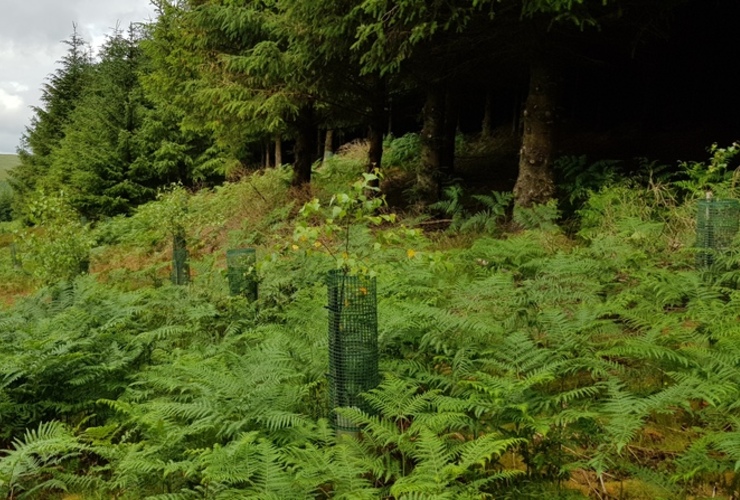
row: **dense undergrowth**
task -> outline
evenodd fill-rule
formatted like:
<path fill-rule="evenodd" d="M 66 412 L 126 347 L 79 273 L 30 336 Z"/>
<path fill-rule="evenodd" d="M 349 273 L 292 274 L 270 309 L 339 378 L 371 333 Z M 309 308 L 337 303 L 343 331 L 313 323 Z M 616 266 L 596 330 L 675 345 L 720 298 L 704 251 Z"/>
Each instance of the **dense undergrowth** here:
<path fill-rule="evenodd" d="M 369 212 L 336 211 L 335 207 L 357 208 L 363 191 L 353 187 L 362 163 L 336 157 L 317 171 L 314 193 L 290 191 L 286 170 L 270 170 L 195 196 L 176 189 L 127 218 L 114 218 L 91 229 L 52 203 L 54 218 L 40 220 L 33 232 L 8 223 L 2 228 L 0 272 L 8 305 L 0 314 L 0 494 L 8 498 L 234 499 L 377 498 L 417 499 L 512 498 L 731 498 L 740 492 L 736 471 L 740 464 L 740 330 L 739 254 L 734 248 L 716 257 L 711 268 L 697 268 L 694 227 L 695 198 L 709 185 L 719 197 L 733 190 L 725 159 L 734 151 L 718 150 L 709 165 L 686 165 L 680 182 L 651 172 L 625 180 L 619 175 L 580 176 L 568 204 L 578 211 L 564 225 L 555 204 L 510 212 L 505 194 L 477 198 L 477 205 L 440 204 L 450 222 L 447 231 L 417 215 L 375 219 Z M 382 384 L 366 396 L 374 414 L 346 408 L 338 411 L 363 429 L 359 438 L 337 439 L 328 421 L 325 273 L 339 263 L 377 275 Z M 254 303 L 229 295 L 224 272 L 224 250 L 242 245 L 258 248 L 259 300 Z M 192 260 L 193 282 L 181 288 L 168 283 L 172 227 L 185 227 Z M 72 279 L 80 249 L 90 246 L 91 272 Z M 24 268 L 13 267 L 8 249 L 15 240 Z M 299 210 L 316 195 L 312 210 Z"/>

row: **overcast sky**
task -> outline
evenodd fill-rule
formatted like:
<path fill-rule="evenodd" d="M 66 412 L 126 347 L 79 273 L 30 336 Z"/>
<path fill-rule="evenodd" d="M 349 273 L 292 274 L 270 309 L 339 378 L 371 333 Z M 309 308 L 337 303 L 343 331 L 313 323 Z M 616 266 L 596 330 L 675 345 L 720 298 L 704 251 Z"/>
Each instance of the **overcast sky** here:
<path fill-rule="evenodd" d="M 117 25 L 125 29 L 130 23 L 150 20 L 155 14 L 149 0 L 0 0 L 2 11 L 0 18 L 0 153 L 14 153 L 25 127 L 29 124 L 32 113 L 31 106 L 38 105 L 41 86 L 47 76 L 58 68 L 57 63 L 65 53 L 67 46 L 61 42 L 69 38 L 76 23 L 79 34 L 96 48 Z"/>

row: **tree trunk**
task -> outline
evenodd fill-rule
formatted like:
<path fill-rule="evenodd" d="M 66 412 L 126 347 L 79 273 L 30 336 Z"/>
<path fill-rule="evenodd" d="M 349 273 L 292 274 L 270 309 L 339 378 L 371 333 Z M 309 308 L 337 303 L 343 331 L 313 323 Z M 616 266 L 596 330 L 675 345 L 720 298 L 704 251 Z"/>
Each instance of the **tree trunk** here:
<path fill-rule="evenodd" d="M 377 169 L 382 169 L 383 137 L 384 120 L 382 115 L 379 117 L 373 117 L 368 128 L 368 149 L 367 164 L 365 170 L 370 173 Z M 371 188 L 380 188 L 380 181 L 377 179 L 368 183 Z M 375 191 L 370 191 L 367 195 L 372 195 Z"/>
<path fill-rule="evenodd" d="M 274 150 L 275 148 L 275 167 L 279 167 L 283 164 L 282 155 L 282 145 L 281 136 L 277 135 L 275 139 Z"/>
<path fill-rule="evenodd" d="M 386 82 L 384 78 L 378 78 L 373 89 L 370 113 L 367 136 L 368 146 L 368 150 L 367 161 L 365 171 L 370 172 L 382 169 L 383 143 L 384 132 L 387 125 L 386 121 L 388 114 L 386 108 L 387 103 Z M 370 183 L 371 187 L 380 187 L 380 182 L 377 180 Z"/>
<path fill-rule="evenodd" d="M 431 203 L 437 202 L 441 194 L 441 167 L 443 159 L 443 154 L 445 114 L 445 93 L 442 85 L 434 85 L 427 88 L 426 100 L 422 111 L 423 119 L 423 124 L 420 136 L 421 148 L 421 165 L 417 175 L 417 184 L 416 188 L 422 202 Z"/>
<path fill-rule="evenodd" d="M 393 132 L 392 133 L 393 123 L 393 107 L 392 98 L 389 97 L 388 100 L 387 122 L 387 126 L 386 133 L 390 136 L 392 136 Z"/>
<path fill-rule="evenodd" d="M 270 146 L 269 142 L 263 141 L 263 145 L 262 148 L 264 152 L 264 168 L 267 169 L 271 168 L 271 159 Z"/>
<path fill-rule="evenodd" d="M 493 99 L 491 93 L 491 91 L 487 91 L 485 100 L 484 109 L 484 113 L 482 121 L 481 130 L 481 136 L 484 138 L 490 138 L 493 134 Z"/>
<path fill-rule="evenodd" d="M 312 166 L 315 156 L 317 147 L 316 142 L 317 133 L 314 121 L 313 105 L 305 105 L 299 112 L 295 124 L 297 133 L 294 150 L 295 156 L 292 181 L 292 186 L 301 186 L 310 182 Z"/>
<path fill-rule="evenodd" d="M 368 129 L 368 153 L 366 171 L 371 172 L 375 169 L 380 169 L 382 166 L 383 142 L 383 130 L 385 126 L 382 110 L 380 113 L 373 113 Z"/>
<path fill-rule="evenodd" d="M 552 166 L 554 147 L 557 98 L 559 83 L 554 69 L 541 60 L 536 60 L 530 64 L 530 75 L 529 92 L 523 113 L 523 131 L 519 162 L 519 173 L 514 189 L 515 202 L 517 206 L 528 207 L 534 204 L 545 203 L 553 197 L 555 192 L 554 176 Z"/>
<path fill-rule="evenodd" d="M 520 135 L 520 127 L 522 115 L 521 104 L 521 99 L 519 93 L 517 93 L 514 102 L 512 110 L 512 126 L 511 135 Z"/>
<path fill-rule="evenodd" d="M 324 142 L 323 161 L 325 162 L 334 155 L 333 143 L 334 141 L 334 129 L 328 129 L 325 135 Z"/>
<path fill-rule="evenodd" d="M 441 155 L 440 172 L 443 179 L 451 177 L 454 172 L 455 148 L 456 135 L 458 127 L 459 107 L 459 101 L 457 93 L 448 89 L 445 98 L 445 109 L 444 118 L 443 141 Z"/>

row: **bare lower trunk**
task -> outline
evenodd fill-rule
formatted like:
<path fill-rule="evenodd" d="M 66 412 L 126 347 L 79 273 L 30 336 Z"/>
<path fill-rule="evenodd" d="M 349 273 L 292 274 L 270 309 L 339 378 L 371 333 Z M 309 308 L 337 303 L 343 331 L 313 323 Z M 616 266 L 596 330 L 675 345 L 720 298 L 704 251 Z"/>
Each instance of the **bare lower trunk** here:
<path fill-rule="evenodd" d="M 334 155 L 333 143 L 334 141 L 334 129 L 330 129 L 326 131 L 324 140 L 323 161 L 325 162 Z"/>
<path fill-rule="evenodd" d="M 417 192 L 423 202 L 434 203 L 439 199 L 441 192 L 441 167 L 443 159 L 445 100 L 445 93 L 441 85 L 434 85 L 427 88 L 426 100 L 422 111 L 423 119 L 423 125 L 421 133 L 421 165 L 417 175 Z"/>
<path fill-rule="evenodd" d="M 493 101 L 492 96 L 490 91 L 487 91 L 485 101 L 484 108 L 484 112 L 481 129 L 481 133 L 482 137 L 486 138 L 490 138 L 493 134 Z"/>
<path fill-rule="evenodd" d="M 278 167 L 282 165 L 283 164 L 282 157 L 282 141 L 280 136 L 276 136 L 274 145 L 275 147 L 275 166 Z"/>
<path fill-rule="evenodd" d="M 375 123 L 370 125 L 368 129 L 368 146 L 367 171 L 371 172 L 375 169 L 380 169 L 382 165 L 383 143 L 383 125 Z"/>
<path fill-rule="evenodd" d="M 297 134 L 294 150 L 295 154 L 292 182 L 292 186 L 299 186 L 310 183 L 311 178 L 311 171 L 316 152 L 316 136 L 317 136 L 312 105 L 307 105 L 300 109 L 295 125 Z"/>
<path fill-rule="evenodd" d="M 452 177 L 454 171 L 455 149 L 456 136 L 458 128 L 459 102 L 457 93 L 452 90 L 447 90 L 445 97 L 445 107 L 443 137 L 440 170 L 443 179 Z"/>
<path fill-rule="evenodd" d="M 379 124 L 374 120 L 368 128 L 368 153 L 366 169 L 367 172 L 372 172 L 377 169 L 381 169 L 382 164 L 383 144 L 383 134 L 382 129 L 384 125 L 381 118 L 381 123 Z M 374 188 L 379 188 L 380 184 L 379 180 L 369 181 L 369 185 Z"/>
<path fill-rule="evenodd" d="M 388 102 L 387 121 L 387 127 L 386 132 L 389 136 L 392 135 L 393 121 L 393 111 L 392 100 L 389 96 Z"/>
<path fill-rule="evenodd" d="M 271 160 L 270 145 L 269 141 L 264 141 L 263 143 L 264 159 L 264 167 L 267 169 L 271 168 Z"/>
<path fill-rule="evenodd" d="M 521 134 L 520 129 L 522 115 L 521 104 L 521 98 L 519 94 L 517 94 L 514 100 L 512 111 L 512 125 L 511 134 L 516 136 Z"/>
<path fill-rule="evenodd" d="M 386 112 L 386 85 L 384 79 L 379 79 L 376 83 L 373 94 L 367 138 L 368 142 L 368 153 L 366 167 L 366 172 L 372 172 L 377 169 L 382 169 L 383 143 L 384 130 L 386 126 L 387 113 Z M 379 180 L 369 183 L 374 187 L 380 187 Z"/>
<path fill-rule="evenodd" d="M 517 206 L 525 207 L 549 201 L 555 194 L 554 176 L 552 166 L 554 149 L 558 80 L 554 70 L 542 61 L 536 61 L 531 64 L 529 91 L 523 115 L 523 131 L 519 165 L 519 173 L 514 189 L 514 193 Z"/>

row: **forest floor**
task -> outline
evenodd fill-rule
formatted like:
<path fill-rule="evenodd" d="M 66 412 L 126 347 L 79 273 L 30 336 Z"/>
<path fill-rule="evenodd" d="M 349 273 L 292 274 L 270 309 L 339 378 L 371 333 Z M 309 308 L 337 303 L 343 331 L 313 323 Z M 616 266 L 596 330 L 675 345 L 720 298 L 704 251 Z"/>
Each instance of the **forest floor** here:
<path fill-rule="evenodd" d="M 554 204 L 513 213 L 507 207 L 466 204 L 438 215 L 444 224 L 404 203 L 414 168 L 395 164 L 384 182 L 398 201 L 379 209 L 385 220 L 363 210 L 362 189 L 353 188 L 362 171 L 364 152 L 359 144 L 316 170 L 313 185 L 301 191 L 288 187 L 289 170 L 269 170 L 197 194 L 174 191 L 126 216 L 99 222 L 94 229 L 73 219 L 31 231 L 15 223 L 0 223 L 0 292 L 6 305 L 0 313 L 0 378 L 11 381 L 3 387 L 0 414 L 2 447 L 13 451 L 0 453 L 0 488 L 49 487 L 51 499 L 58 484 L 97 490 L 61 498 L 195 498 L 189 488 L 216 488 L 209 494 L 270 494 L 275 498 L 330 498 L 347 488 L 363 488 L 365 498 L 505 498 L 597 498 L 603 500 L 737 498 L 737 403 L 740 398 L 740 342 L 737 255 L 720 256 L 711 271 L 696 266 L 694 199 L 679 200 L 669 186 L 620 183 L 584 191 L 577 222 L 566 233 Z M 324 437 L 327 410 L 325 272 L 338 266 L 377 275 L 381 386 L 375 393 L 379 422 L 354 412 L 350 417 L 365 429 L 363 440 L 347 448 Z M 469 148 L 456 165 L 466 196 L 512 189 L 516 147 L 505 140 L 495 148 Z M 255 247 L 260 291 L 256 306 L 228 294 L 225 250 Z M 28 459 L 22 476 L 12 476 L 26 441 L 42 435 L 39 417 L 67 425 L 44 449 L 49 462 Z M 191 282 L 187 287 L 172 287 L 172 227 L 183 227 L 188 244 Z M 79 272 L 79 248 L 89 248 L 90 272 L 68 285 L 57 284 L 64 271 Z M 269 462 L 272 478 L 286 476 L 289 481 L 265 486 L 255 471 Z M 11 244 L 16 243 L 21 270 L 11 260 Z M 287 492 L 297 477 L 307 490 Z"/>

